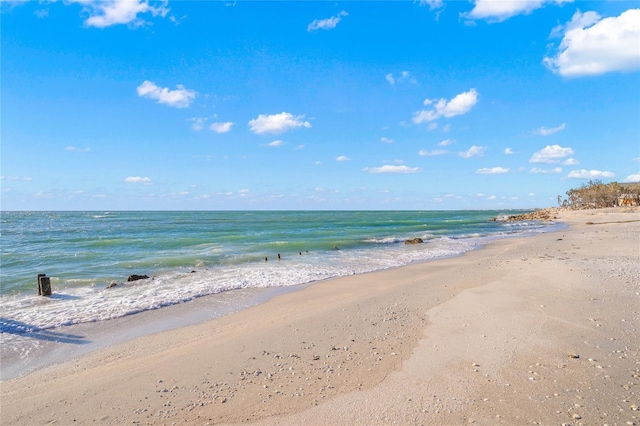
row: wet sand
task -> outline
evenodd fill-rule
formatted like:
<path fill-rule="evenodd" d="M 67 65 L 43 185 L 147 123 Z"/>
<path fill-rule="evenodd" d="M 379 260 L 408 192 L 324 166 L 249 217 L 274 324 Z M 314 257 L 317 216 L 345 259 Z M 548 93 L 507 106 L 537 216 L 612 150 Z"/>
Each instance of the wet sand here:
<path fill-rule="evenodd" d="M 571 225 L 568 230 L 531 237 L 497 240 L 484 248 L 458 257 L 317 283 L 301 291 L 281 295 L 265 303 L 206 323 L 146 336 L 2 383 L 0 424 L 114 424 L 230 424 L 234 423 L 338 425 L 407 424 L 640 424 L 640 209 L 605 209 L 560 213 L 560 220 Z"/>

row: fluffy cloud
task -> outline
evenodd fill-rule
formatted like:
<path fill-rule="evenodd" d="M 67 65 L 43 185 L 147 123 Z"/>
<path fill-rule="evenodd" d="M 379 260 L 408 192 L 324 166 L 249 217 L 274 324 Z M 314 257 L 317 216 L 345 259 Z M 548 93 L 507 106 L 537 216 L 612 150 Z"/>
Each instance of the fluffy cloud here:
<path fill-rule="evenodd" d="M 193 101 L 197 94 L 195 91 L 186 89 L 181 85 L 177 85 L 177 90 L 170 90 L 167 88 L 161 88 L 154 83 L 149 81 L 144 81 L 141 85 L 137 87 L 137 92 L 139 96 L 156 100 L 159 103 L 178 108 L 187 108 Z"/>
<path fill-rule="evenodd" d="M 529 173 L 538 174 L 546 174 L 559 173 L 563 172 L 561 167 L 556 167 L 552 169 L 532 168 Z"/>
<path fill-rule="evenodd" d="M 534 153 L 529 161 L 533 163 L 544 163 L 548 164 L 559 163 L 561 159 L 573 154 L 575 152 L 569 147 L 565 148 L 558 145 L 553 145 L 551 146 L 547 146 L 540 151 Z"/>
<path fill-rule="evenodd" d="M 342 11 L 337 15 L 330 18 L 319 20 L 315 20 L 310 23 L 307 28 L 307 31 L 311 32 L 312 31 L 316 31 L 320 29 L 327 30 L 332 29 L 336 27 L 343 17 L 348 15 L 347 11 Z"/>
<path fill-rule="evenodd" d="M 381 142 L 388 143 L 393 143 L 394 141 L 394 140 L 390 138 L 383 137 L 379 140 L 381 140 Z"/>
<path fill-rule="evenodd" d="M 407 166 L 403 165 L 385 165 L 380 167 L 366 168 L 362 170 L 371 173 L 375 174 L 388 173 L 398 173 L 403 174 L 416 173 L 420 171 L 420 169 L 416 167 L 417 168 L 411 168 Z"/>
<path fill-rule="evenodd" d="M 593 12 L 582 13 L 578 10 L 569 23 L 555 30 L 556 33 L 564 33 L 556 55 L 552 57 L 545 57 L 543 62 L 550 70 L 561 75 L 570 77 L 602 74 L 614 71 L 632 71 L 640 68 L 640 50 L 637 43 L 640 38 L 640 9 L 630 9 L 615 17 L 601 18 L 597 13 Z"/>
<path fill-rule="evenodd" d="M 481 168 L 476 171 L 477 174 L 504 174 L 509 172 L 511 170 L 508 168 L 498 167 L 494 167 L 492 168 Z"/>
<path fill-rule="evenodd" d="M 279 113 L 281 114 L 267 115 L 260 114 L 257 118 L 253 119 L 248 122 L 250 129 L 253 133 L 260 134 L 268 133 L 277 134 L 282 133 L 295 128 L 301 127 L 310 128 L 311 124 L 307 121 L 303 121 L 305 116 L 294 116 L 290 113 L 286 112 Z"/>
<path fill-rule="evenodd" d="M 423 156 L 436 156 L 443 155 L 448 153 L 448 151 L 444 150 L 434 150 L 430 151 L 424 150 L 420 150 L 418 153 L 418 155 Z"/>
<path fill-rule="evenodd" d="M 146 185 L 150 185 L 152 182 L 151 178 L 145 177 L 136 176 L 134 177 L 128 177 L 123 180 L 127 183 L 137 183 Z"/>
<path fill-rule="evenodd" d="M 459 152 L 458 155 L 459 156 L 466 159 L 471 158 L 477 156 L 482 156 L 486 150 L 488 148 L 484 146 L 477 146 L 473 145 L 466 151 Z"/>
<path fill-rule="evenodd" d="M 563 165 L 576 165 L 580 163 L 579 161 L 573 158 L 570 158 L 562 162 Z"/>
<path fill-rule="evenodd" d="M 477 103 L 479 94 L 474 88 L 470 90 L 457 95 L 449 101 L 443 98 L 439 99 L 426 99 L 423 105 L 428 106 L 433 105 L 431 109 L 422 110 L 415 113 L 412 121 L 417 124 L 434 121 L 442 117 L 449 118 L 455 116 L 464 114 L 470 111 L 473 106 Z"/>
<path fill-rule="evenodd" d="M 152 6 L 148 0 L 102 0 L 98 1 L 90 0 L 70 0 L 70 2 L 83 4 L 90 17 L 85 20 L 84 24 L 89 27 L 94 27 L 103 28 L 114 25 L 123 24 L 128 24 L 134 26 L 142 26 L 145 22 L 137 15 L 149 13 L 153 16 L 160 16 L 165 17 L 169 11 L 166 5 L 167 1 L 157 2 L 157 6 Z"/>
<path fill-rule="evenodd" d="M 516 15 L 527 14 L 548 4 L 560 4 L 573 0 L 476 0 L 474 8 L 468 13 L 462 15 L 463 17 L 474 20 L 477 19 L 486 19 L 493 22 L 502 22 Z"/>
<path fill-rule="evenodd" d="M 588 170 L 583 169 L 576 171 L 572 171 L 568 174 L 567 178 L 590 179 L 596 179 L 613 177 L 616 175 L 610 171 Z"/>
<path fill-rule="evenodd" d="M 515 154 L 513 150 L 511 149 L 513 148 L 505 148 L 504 153 L 506 155 L 511 155 Z"/>
<path fill-rule="evenodd" d="M 278 147 L 282 146 L 284 142 L 281 140 L 275 140 L 267 144 L 267 146 L 272 147 Z"/>
<path fill-rule="evenodd" d="M 225 133 L 230 131 L 232 127 L 235 123 L 231 122 L 216 122 L 211 124 L 209 128 L 213 131 L 219 134 Z"/>
<path fill-rule="evenodd" d="M 336 158 L 336 161 L 341 162 L 348 161 L 352 160 L 348 157 L 343 155 L 344 156 L 340 156 Z"/>
<path fill-rule="evenodd" d="M 637 174 L 632 174 L 626 177 L 625 182 L 640 182 L 640 173 L 635 173 Z"/>
<path fill-rule="evenodd" d="M 443 0 L 420 0 L 419 5 L 421 6 L 428 5 L 430 9 L 430 10 L 439 9 L 444 7 L 444 3 Z"/>
<path fill-rule="evenodd" d="M 544 136 L 548 136 L 559 132 L 565 129 L 566 125 L 566 123 L 562 123 L 562 124 L 556 127 L 552 128 L 547 128 L 543 126 L 533 131 L 534 134 Z"/>

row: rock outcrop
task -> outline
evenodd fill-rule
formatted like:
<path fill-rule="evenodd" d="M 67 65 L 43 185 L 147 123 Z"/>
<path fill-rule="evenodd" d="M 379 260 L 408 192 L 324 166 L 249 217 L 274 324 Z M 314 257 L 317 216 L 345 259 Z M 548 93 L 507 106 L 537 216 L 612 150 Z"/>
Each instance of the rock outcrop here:
<path fill-rule="evenodd" d="M 404 241 L 404 244 L 408 245 L 413 244 L 420 244 L 424 242 L 421 238 L 417 237 L 416 238 L 410 239 Z"/>

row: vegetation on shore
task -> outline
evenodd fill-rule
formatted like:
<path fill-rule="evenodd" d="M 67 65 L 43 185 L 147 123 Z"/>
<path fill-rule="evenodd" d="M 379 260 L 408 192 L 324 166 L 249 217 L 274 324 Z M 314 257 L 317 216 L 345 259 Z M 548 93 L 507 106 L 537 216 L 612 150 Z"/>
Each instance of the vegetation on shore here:
<path fill-rule="evenodd" d="M 567 198 L 563 199 L 558 195 L 558 205 L 574 209 L 595 208 L 602 208 L 629 205 L 637 206 L 640 205 L 640 183 L 621 184 L 617 182 L 613 182 L 606 184 L 599 180 L 595 180 L 583 185 L 578 188 L 573 188 L 566 192 Z"/>
<path fill-rule="evenodd" d="M 555 219 L 558 211 L 565 210 L 592 209 L 623 206 L 640 206 L 640 183 L 623 183 L 613 182 L 606 184 L 599 180 L 595 180 L 583 185 L 578 188 L 573 188 L 566 192 L 567 198 L 563 198 L 559 194 L 558 201 L 559 207 L 552 207 L 538 210 L 528 213 L 515 215 L 503 216 L 491 220 L 494 221 L 504 221 L 508 222 L 530 220 L 536 220 L 549 221 Z"/>

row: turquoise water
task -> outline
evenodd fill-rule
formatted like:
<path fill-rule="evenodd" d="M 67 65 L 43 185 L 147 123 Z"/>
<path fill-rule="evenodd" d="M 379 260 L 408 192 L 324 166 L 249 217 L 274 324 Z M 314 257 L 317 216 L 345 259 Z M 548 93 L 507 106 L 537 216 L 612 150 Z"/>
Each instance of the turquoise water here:
<path fill-rule="evenodd" d="M 512 224 L 489 221 L 504 212 L 496 211 L 286 211 L 237 212 L 1 212 L 1 235 L 0 302 L 2 306 L 2 327 L 47 329 L 72 324 L 112 319 L 235 289 L 292 286 L 328 278 L 368 272 L 462 253 L 475 248 L 492 238 L 508 235 L 544 231 L 545 224 L 533 222 Z M 53 298 L 37 297 L 37 276 L 41 272 L 52 278 Z M 150 279 L 128 283 L 125 279 L 132 274 L 149 275 Z M 424 238 L 425 244 L 404 246 L 403 241 L 415 237 Z M 107 284 L 118 283 L 116 287 L 107 289 Z"/>

